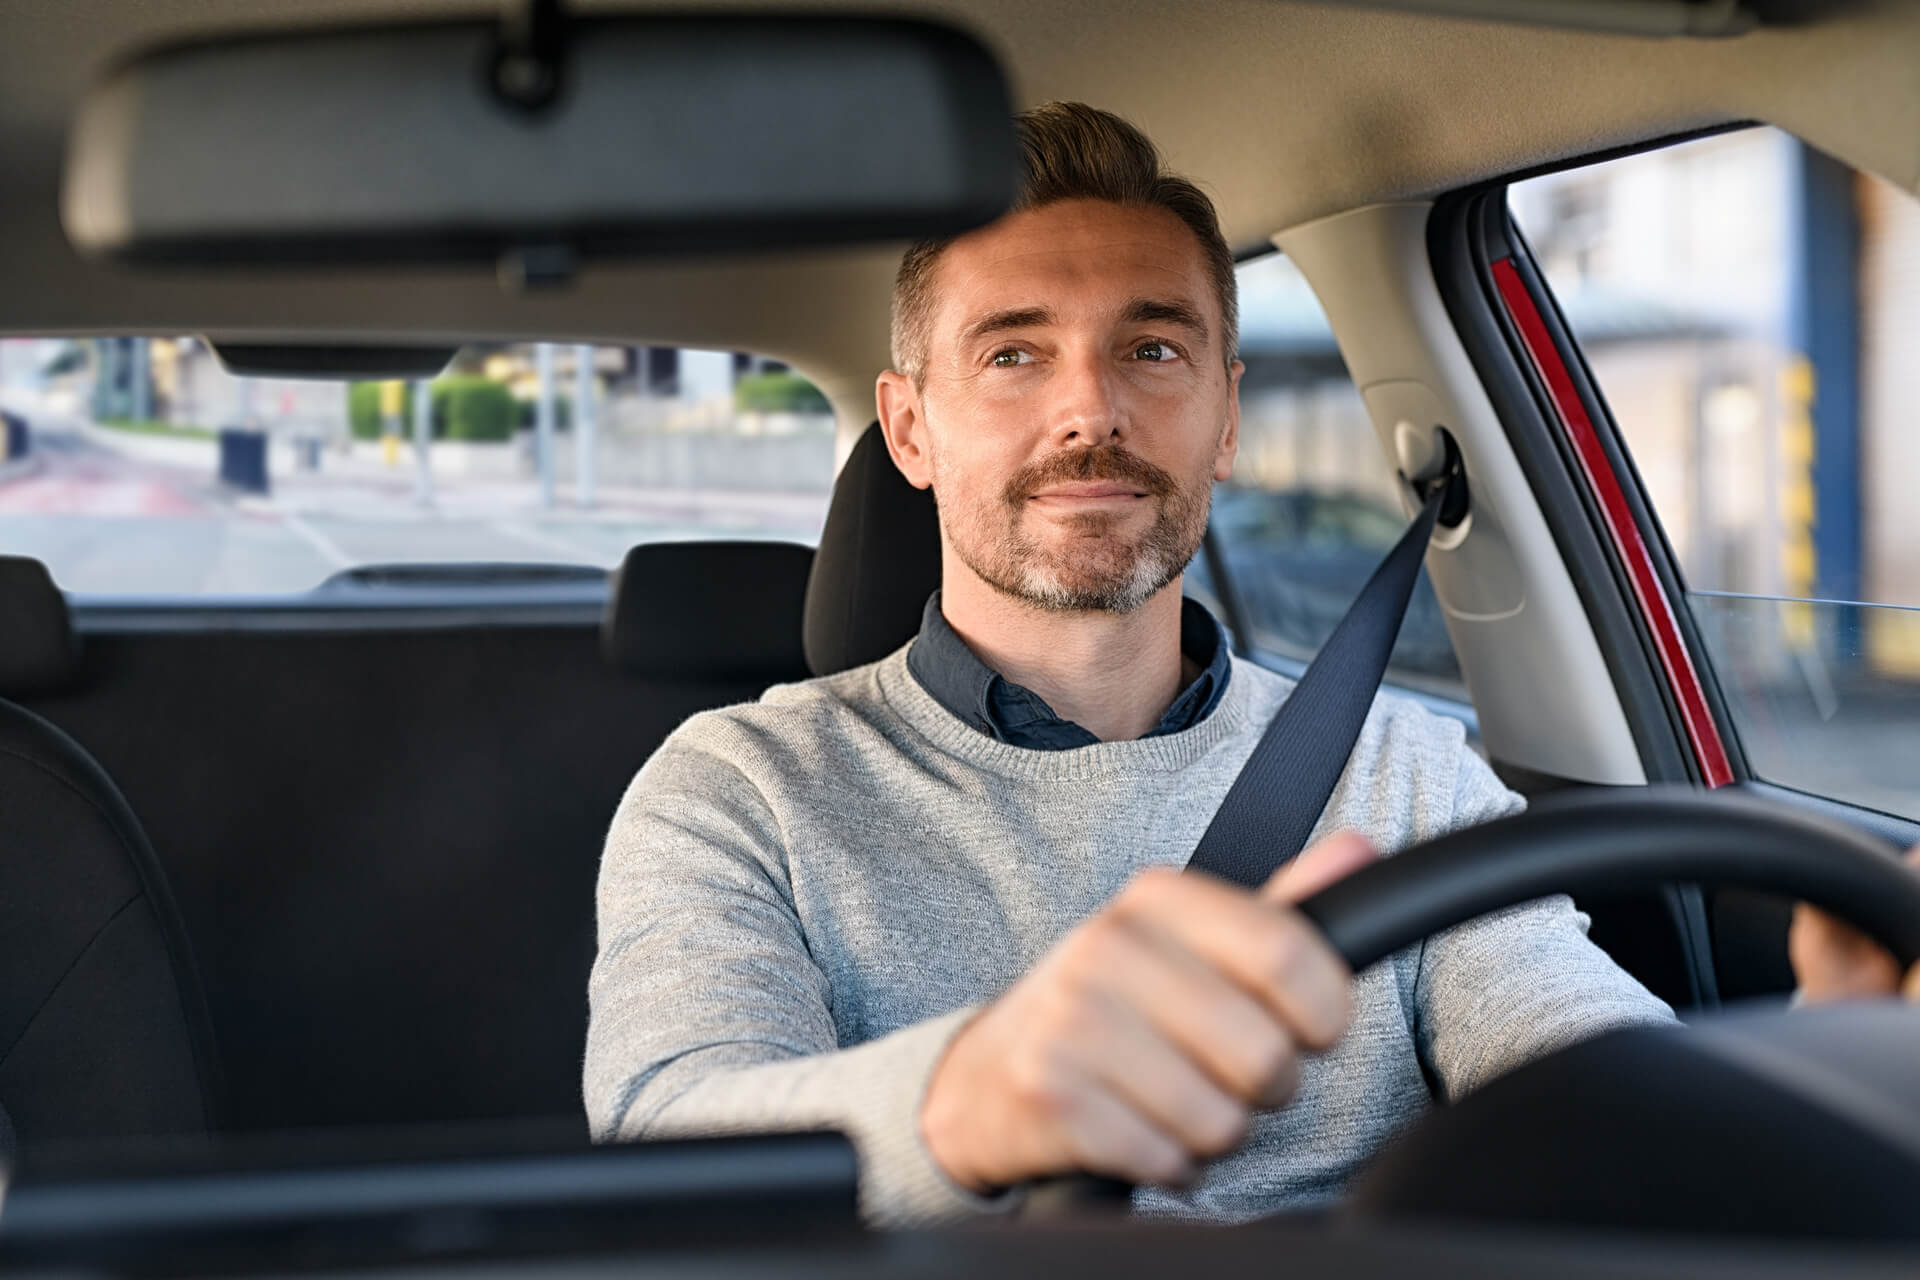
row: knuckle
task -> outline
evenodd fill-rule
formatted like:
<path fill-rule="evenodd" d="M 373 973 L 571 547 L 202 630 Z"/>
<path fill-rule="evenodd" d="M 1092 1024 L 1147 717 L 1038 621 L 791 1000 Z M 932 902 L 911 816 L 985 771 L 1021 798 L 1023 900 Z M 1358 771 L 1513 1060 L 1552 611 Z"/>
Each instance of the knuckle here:
<path fill-rule="evenodd" d="M 1290 917 L 1283 917 L 1278 926 L 1265 931 L 1262 941 L 1260 959 L 1263 974 L 1279 989 L 1286 989 L 1298 980 L 1298 972 L 1303 962 L 1304 942 L 1301 930 Z"/>
<path fill-rule="evenodd" d="M 1071 1109 L 1070 1073 L 1064 1069 L 1059 1053 L 1050 1045 L 1040 1045 L 1012 1056 L 1007 1065 L 1007 1076 L 1011 1093 L 1021 1109 L 1038 1118 L 1057 1120 L 1065 1116 Z"/>
<path fill-rule="evenodd" d="M 1137 910 L 1147 907 L 1165 895 L 1181 873 L 1168 867 L 1154 866 L 1138 871 L 1126 885 L 1116 899 L 1116 903 L 1128 910 Z"/>
<path fill-rule="evenodd" d="M 1335 959 L 1297 917 L 1287 917 L 1282 926 L 1268 933 L 1262 958 L 1263 971 L 1273 990 L 1293 1013 L 1289 1021 L 1303 1043 L 1314 1049 L 1324 1049 L 1336 1041 L 1352 1016 L 1351 983 L 1346 980 Z"/>
<path fill-rule="evenodd" d="M 1294 1071 L 1296 1050 L 1292 1038 L 1280 1027 L 1270 1022 L 1265 1022 L 1238 1040 L 1240 1081 L 1244 1096 L 1266 1098 L 1277 1083 Z"/>
<path fill-rule="evenodd" d="M 1119 950 L 1126 945 L 1126 931 L 1124 925 L 1110 914 L 1102 914 L 1089 920 L 1075 933 L 1071 948 L 1074 972 L 1088 975 L 1104 973 L 1117 961 Z"/>

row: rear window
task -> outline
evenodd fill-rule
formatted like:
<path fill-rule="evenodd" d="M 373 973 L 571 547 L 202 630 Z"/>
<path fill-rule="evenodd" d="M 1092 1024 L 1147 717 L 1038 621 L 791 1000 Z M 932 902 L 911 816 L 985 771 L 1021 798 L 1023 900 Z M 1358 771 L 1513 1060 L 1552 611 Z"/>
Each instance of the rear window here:
<path fill-rule="evenodd" d="M 635 543 L 692 538 L 818 539 L 833 476 L 834 428 L 826 400 L 808 381 L 774 361 L 739 353 L 651 347 L 508 344 L 464 347 L 443 374 L 427 382 L 360 382 L 230 376 L 204 341 L 184 338 L 12 339 L 0 343 L 0 407 L 8 417 L 0 452 L 0 553 L 39 558 L 65 590 L 89 595 L 190 597 L 303 593 L 333 579 L 369 579 L 391 566 L 399 579 L 432 577 L 409 565 L 499 565 L 498 582 L 592 574 L 615 565 Z"/>

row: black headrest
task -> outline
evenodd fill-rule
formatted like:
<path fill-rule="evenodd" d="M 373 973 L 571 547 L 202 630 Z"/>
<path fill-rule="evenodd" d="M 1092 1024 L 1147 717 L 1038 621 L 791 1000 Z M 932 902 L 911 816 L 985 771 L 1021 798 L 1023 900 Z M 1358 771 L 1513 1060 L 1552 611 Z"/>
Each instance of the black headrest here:
<path fill-rule="evenodd" d="M 773 683 L 805 677 L 806 669 L 801 647 L 801 616 L 813 551 L 801 544 L 767 541 L 656 542 L 632 548 L 615 574 L 601 631 L 605 658 L 622 671 L 641 678 Z"/>
<path fill-rule="evenodd" d="M 877 421 L 859 439 L 839 474 L 806 593 L 804 636 L 806 661 L 815 675 L 826 675 L 875 661 L 898 649 L 917 633 L 926 601 L 941 582 L 941 547 L 937 514 L 931 492 L 912 487 L 892 462 Z"/>
<path fill-rule="evenodd" d="M 45 691 L 68 684 L 78 672 L 79 650 L 66 600 L 40 561 L 24 557 L 0 556 L 0 695 L 18 695 Z"/>

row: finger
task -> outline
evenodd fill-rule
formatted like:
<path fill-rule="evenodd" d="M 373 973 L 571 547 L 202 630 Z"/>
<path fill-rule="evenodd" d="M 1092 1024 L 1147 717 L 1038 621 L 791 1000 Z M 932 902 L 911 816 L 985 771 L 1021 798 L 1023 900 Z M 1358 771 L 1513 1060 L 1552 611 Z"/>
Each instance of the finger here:
<path fill-rule="evenodd" d="M 1188 951 L 1237 984 L 1276 1016 L 1300 1044 L 1315 1050 L 1330 1048 L 1344 1031 L 1351 1014 L 1351 972 L 1311 922 L 1289 909 L 1265 903 L 1245 891 L 1202 873 L 1142 872 L 1112 906 L 1118 917 Z"/>
<path fill-rule="evenodd" d="M 1126 999 L 1106 994 L 1098 1031 L 1085 1037 L 1086 1069 L 1159 1131 L 1177 1141 L 1188 1156 L 1207 1160 L 1232 1150 L 1244 1136 L 1248 1121 L 1248 1108 L 1227 1093 L 1154 1027 L 1146 1015 Z"/>
<path fill-rule="evenodd" d="M 1192 1182 L 1198 1168 L 1180 1144 L 1107 1088 L 1091 1085 L 1076 1092 L 1062 1123 L 1066 1162 L 1057 1172 L 1081 1171 L 1100 1174 L 1143 1185 L 1183 1185 Z"/>
<path fill-rule="evenodd" d="M 1901 973 L 1891 955 L 1863 934 L 1817 908 L 1801 902 L 1795 908 L 1789 934 L 1789 956 L 1804 999 L 1814 1002 L 1831 1000 L 1872 998 L 1893 993 L 1900 983 Z"/>
<path fill-rule="evenodd" d="M 1299 902 L 1379 859 L 1378 851 L 1366 837 L 1356 832 L 1343 830 L 1318 841 L 1277 870 L 1259 891 L 1259 896 L 1266 901 L 1291 904 Z"/>
<path fill-rule="evenodd" d="M 1213 966 L 1159 932 L 1122 922 L 1100 954 L 1088 957 L 1105 989 L 1121 994 L 1159 1034 L 1197 1065 L 1213 1082 L 1243 1104 L 1266 1108 L 1278 1107 L 1292 1095 L 1298 1076 L 1297 1049 L 1293 1036 L 1265 1005 Z"/>

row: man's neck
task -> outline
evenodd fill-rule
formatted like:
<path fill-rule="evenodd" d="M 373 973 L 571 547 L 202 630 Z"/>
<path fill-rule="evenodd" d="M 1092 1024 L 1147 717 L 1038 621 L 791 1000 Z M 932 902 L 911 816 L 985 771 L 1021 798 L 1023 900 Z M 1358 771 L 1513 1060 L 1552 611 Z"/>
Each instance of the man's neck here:
<path fill-rule="evenodd" d="M 943 578 L 941 611 L 958 636 L 992 670 L 1042 697 L 1057 715 L 1082 726 L 1102 741 L 1135 740 L 1155 728 L 1182 688 L 1196 676 L 1181 653 L 1181 592 L 1178 578 L 1131 614 L 1050 611 L 1020 602 L 988 586 L 970 570 L 949 560 Z"/>

